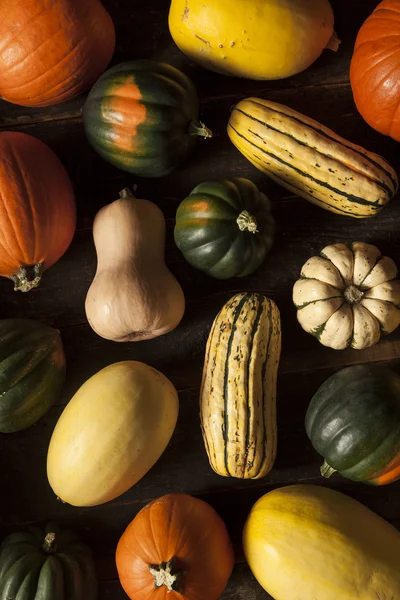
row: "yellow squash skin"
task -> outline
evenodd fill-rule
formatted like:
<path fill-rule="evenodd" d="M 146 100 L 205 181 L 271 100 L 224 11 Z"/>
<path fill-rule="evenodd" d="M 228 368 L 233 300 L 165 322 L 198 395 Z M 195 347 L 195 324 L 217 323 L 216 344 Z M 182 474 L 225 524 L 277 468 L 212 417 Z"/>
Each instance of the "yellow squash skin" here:
<path fill-rule="evenodd" d="M 281 327 L 279 310 L 274 302 L 260 294 L 239 293 L 227 302 L 215 319 L 207 343 L 200 398 L 200 412 L 203 437 L 210 464 L 215 472 L 222 476 L 246 479 L 256 479 L 266 476 L 275 462 L 277 441 L 276 404 L 276 381 L 281 349 Z"/>
<path fill-rule="evenodd" d="M 398 600 L 400 596 L 400 532 L 366 507 L 348 496 L 328 488 L 310 485 L 294 485 L 272 491 L 258 500 L 251 510 L 243 531 L 243 545 L 246 558 L 253 573 L 264 589 L 276 600 Z"/>
<path fill-rule="evenodd" d="M 208 69 L 229 75 L 261 80 L 285 78 L 301 72 L 310 66 L 328 45 L 333 35 L 334 17 L 329 0 L 172 0 L 169 15 L 169 26 L 172 37 L 179 48 L 193 60 Z M 337 49 L 337 45 L 333 44 L 331 49 Z"/>
<path fill-rule="evenodd" d="M 385 159 L 357 145 L 342 138 L 318 122 L 286 106 L 270 101 L 257 98 L 248 98 L 238 103 L 231 113 L 227 129 L 231 141 L 248 160 L 277 183 L 287 189 L 312 203 L 332 212 L 357 218 L 372 217 L 381 211 L 398 191 L 398 179 L 395 171 Z"/>
<path fill-rule="evenodd" d="M 143 363 L 135 361 L 125 361 L 110 365 L 97 373 L 84 383 L 65 408 L 54 430 L 49 446 L 47 460 L 47 473 L 49 482 L 55 494 L 63 501 L 75 506 L 94 506 L 110 501 L 125 492 L 144 476 L 163 453 L 173 433 L 178 418 L 178 395 L 172 383 L 160 372 Z"/>

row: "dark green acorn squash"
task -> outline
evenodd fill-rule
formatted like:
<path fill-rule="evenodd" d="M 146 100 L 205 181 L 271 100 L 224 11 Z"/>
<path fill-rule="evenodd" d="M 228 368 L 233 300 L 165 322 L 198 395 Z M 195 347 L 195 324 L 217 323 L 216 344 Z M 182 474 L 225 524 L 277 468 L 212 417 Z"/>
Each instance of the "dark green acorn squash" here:
<path fill-rule="evenodd" d="M 313 397 L 308 408 L 305 422 L 307 434 L 317 452 L 326 459 L 320 471 L 323 476 L 328 477 L 337 471 L 343 476 L 349 479 L 374 485 L 384 485 L 400 479 L 400 375 L 378 365 L 367 364 L 348 367 L 338 372 L 324 382 Z"/>
<path fill-rule="evenodd" d="M 38 527 L 30 527 L 25 531 L 13 533 L 6 537 L 0 547 L 0 600 L 96 600 L 98 593 L 98 584 L 91 550 L 71 531 L 61 531 L 56 524 L 48 524 L 44 530 Z"/>
<path fill-rule="evenodd" d="M 65 357 L 61 337 L 59 331 L 31 319 L 6 319 L 0 321 L 0 433 L 10 433 L 25 429 L 32 425 L 47 412 L 59 395 L 64 385 L 66 372 Z"/>
<path fill-rule="evenodd" d="M 235 277 L 243 277 L 252 273 L 263 263 L 273 243 L 275 223 L 270 211 L 270 202 L 266 195 L 260 192 L 255 184 L 245 178 L 236 178 L 231 180 L 205 182 L 197 186 L 185 200 L 178 206 L 174 236 L 176 244 L 189 264 L 211 276 L 220 279 L 227 279 Z"/>
<path fill-rule="evenodd" d="M 87 98 L 83 110 L 83 119 L 85 131 L 90 144 L 104 159 L 120 169 L 145 177 L 162 177 L 173 171 L 189 154 L 194 147 L 197 136 L 211 137 L 211 133 L 199 120 L 199 104 L 196 90 L 190 79 L 180 71 L 171 65 L 149 60 L 137 60 L 119 64 L 105 72 L 94 85 Z"/>

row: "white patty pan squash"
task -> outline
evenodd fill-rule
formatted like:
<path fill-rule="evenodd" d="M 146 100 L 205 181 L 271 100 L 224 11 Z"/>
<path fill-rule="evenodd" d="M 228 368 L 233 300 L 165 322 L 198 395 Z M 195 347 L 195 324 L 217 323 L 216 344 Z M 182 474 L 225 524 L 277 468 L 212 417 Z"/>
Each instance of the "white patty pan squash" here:
<path fill-rule="evenodd" d="M 158 460 L 168 444 L 176 426 L 178 414 L 178 394 L 171 382 L 159 371 L 143 363 L 135 361 L 123 361 L 104 368 L 85 382 L 71 399 L 58 420 L 49 445 L 47 460 L 47 472 L 49 483 L 57 497 L 64 502 L 80 507 L 100 505 L 114 499 L 125 492 L 142 478 Z"/>
<path fill-rule="evenodd" d="M 260 80 L 274 80 L 292 76 L 308 68 L 321 54 L 326 47 L 337 51 L 339 42 L 334 33 L 334 16 L 329 0 L 171 0 L 169 23 L 170 32 L 176 44 L 185 54 L 205 68 L 228 75 Z"/>
<path fill-rule="evenodd" d="M 338 350 L 348 348 L 363 349 L 378 343 L 382 334 L 392 333 L 400 325 L 400 282 L 397 278 L 398 270 L 393 260 L 382 255 L 376 246 L 361 242 L 355 242 L 349 247 L 341 243 L 330 245 L 324 248 L 319 255 L 309 259 L 302 268 L 300 278 L 295 284 L 293 290 L 293 301 L 297 309 L 297 318 L 304 330 L 313 335 L 324 345 Z"/>
<path fill-rule="evenodd" d="M 364 505 L 340 492 L 320 486 L 298 484 L 277 489 L 261 497 L 252 508 L 243 531 L 243 546 L 246 559 L 254 575 L 262 587 L 276 600 L 398 600 L 400 596 L 400 532 Z"/>

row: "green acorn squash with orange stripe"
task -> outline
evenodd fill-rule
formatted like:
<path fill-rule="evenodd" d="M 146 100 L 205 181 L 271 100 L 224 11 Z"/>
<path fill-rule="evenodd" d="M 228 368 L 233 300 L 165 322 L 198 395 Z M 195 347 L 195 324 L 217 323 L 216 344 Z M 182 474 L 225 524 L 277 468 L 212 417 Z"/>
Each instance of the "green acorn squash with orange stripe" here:
<path fill-rule="evenodd" d="M 145 177 L 161 177 L 167 175 L 183 162 L 193 149 L 198 136 L 211 137 L 212 133 L 203 123 L 199 122 L 199 103 L 196 90 L 190 79 L 180 71 L 171 65 L 149 60 L 139 60 L 119 64 L 105 72 L 94 85 L 87 98 L 83 110 L 83 119 L 86 135 L 90 144 L 106 161 L 123 170 Z"/>
<path fill-rule="evenodd" d="M 232 297 L 222 308 L 213 323 L 207 344 L 200 396 L 200 411 L 203 439 L 211 467 L 218 475 L 243 479 L 257 479 L 266 476 L 272 468 L 275 460 L 277 447 L 276 401 L 277 375 L 281 350 L 281 325 L 279 309 L 272 300 L 259 293 L 239 293 Z"/>
<path fill-rule="evenodd" d="M 377 486 L 388 484 L 400 479 L 400 375 L 380 365 L 364 364 L 344 368 L 325 381 L 313 396 L 307 411 L 305 422 L 307 434 L 315 450 L 325 459 L 320 472 L 325 477 L 329 477 L 337 471 L 344 477 L 351 480 Z"/>
<path fill-rule="evenodd" d="M 229 180 L 203 182 L 194 188 L 187 198 L 178 207 L 174 232 L 175 242 L 187 261 L 194 267 L 213 277 L 220 279 L 228 279 L 234 277 L 244 277 L 254 272 L 262 264 L 273 244 L 275 226 L 275 222 L 271 214 L 271 204 L 267 196 L 261 192 L 253 182 L 244 178 L 234 178 Z"/>

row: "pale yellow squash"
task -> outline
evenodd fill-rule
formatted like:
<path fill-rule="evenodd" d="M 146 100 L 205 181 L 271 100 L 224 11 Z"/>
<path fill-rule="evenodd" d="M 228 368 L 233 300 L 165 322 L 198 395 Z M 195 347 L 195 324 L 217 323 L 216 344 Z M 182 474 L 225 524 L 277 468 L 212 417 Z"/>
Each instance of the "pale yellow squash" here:
<path fill-rule="evenodd" d="M 193 60 L 208 69 L 230 75 L 254 79 L 279 79 L 291 76 L 308 68 L 320 55 L 326 47 L 336 50 L 339 42 L 334 34 L 334 16 L 329 0 L 172 0 L 169 15 L 169 26 L 172 37 L 179 48 Z"/>
<path fill-rule="evenodd" d="M 145 475 L 163 453 L 173 433 L 178 418 L 178 395 L 173 385 L 162 373 L 143 363 L 135 361 L 126 361 L 113 364 L 101 370 L 84 383 L 65 408 L 55 428 L 49 446 L 47 460 L 47 473 L 49 482 L 54 492 L 62 501 L 77 506 L 93 506 L 105 503 L 124 493 Z"/>
<path fill-rule="evenodd" d="M 246 558 L 254 575 L 263 588 L 276 600 L 398 600 L 400 596 L 400 532 L 366 507 L 348 496 L 328 488 L 309 485 L 294 485 L 272 491 L 261 498 L 251 510 L 243 532 L 243 544 Z"/>

